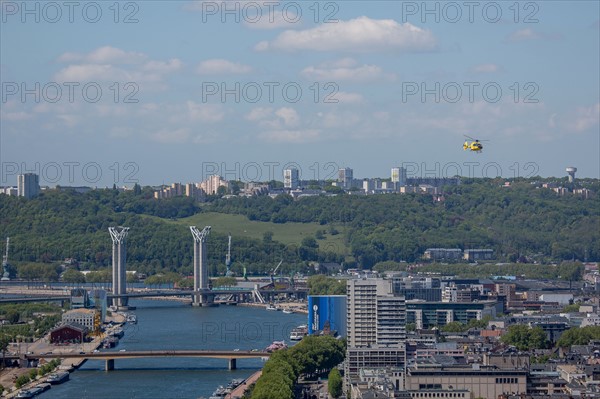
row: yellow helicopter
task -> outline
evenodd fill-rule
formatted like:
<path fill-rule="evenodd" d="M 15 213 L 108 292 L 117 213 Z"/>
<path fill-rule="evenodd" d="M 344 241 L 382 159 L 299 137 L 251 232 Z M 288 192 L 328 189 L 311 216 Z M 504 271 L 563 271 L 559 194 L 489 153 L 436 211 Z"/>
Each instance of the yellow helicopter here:
<path fill-rule="evenodd" d="M 469 136 L 465 135 L 467 139 L 463 144 L 463 148 L 465 151 L 468 150 L 479 153 L 483 150 L 483 146 L 482 142 L 488 141 L 489 140 L 484 140 L 474 139 Z"/>

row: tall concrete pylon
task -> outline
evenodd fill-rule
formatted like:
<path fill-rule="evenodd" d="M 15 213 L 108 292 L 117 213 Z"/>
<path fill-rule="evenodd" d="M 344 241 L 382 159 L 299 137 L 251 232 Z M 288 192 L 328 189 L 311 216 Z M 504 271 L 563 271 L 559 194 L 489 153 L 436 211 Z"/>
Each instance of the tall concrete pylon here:
<path fill-rule="evenodd" d="M 126 293 L 126 239 L 129 229 L 128 227 L 120 227 L 109 227 L 108 229 L 113 243 L 112 266 L 112 291 L 114 295 L 122 295 Z M 120 307 L 126 307 L 128 303 L 128 298 L 115 298 L 113 305 Z"/>
<path fill-rule="evenodd" d="M 209 284 L 207 255 L 206 254 L 206 240 L 211 230 L 211 226 L 204 227 L 201 231 L 196 228 L 196 226 L 190 226 L 190 230 L 194 239 L 194 259 L 193 263 L 194 277 L 194 290 L 195 292 L 208 289 Z M 213 297 L 211 296 L 202 294 L 193 296 L 193 306 L 211 306 Z"/>

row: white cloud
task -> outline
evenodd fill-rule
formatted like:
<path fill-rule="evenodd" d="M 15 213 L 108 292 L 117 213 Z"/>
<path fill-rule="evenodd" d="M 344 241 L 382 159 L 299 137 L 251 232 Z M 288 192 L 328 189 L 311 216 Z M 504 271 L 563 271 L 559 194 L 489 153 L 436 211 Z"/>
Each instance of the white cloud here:
<path fill-rule="evenodd" d="M 598 125 L 600 120 L 600 103 L 598 103 L 589 107 L 581 107 L 576 110 L 576 114 L 571 123 L 570 124 L 571 130 L 578 132 L 582 132 L 587 130 L 593 127 Z"/>
<path fill-rule="evenodd" d="M 308 66 L 301 71 L 301 75 L 307 79 L 319 81 L 347 81 L 364 82 L 378 80 L 382 79 L 387 80 L 395 80 L 395 74 L 385 74 L 380 66 L 370 65 L 354 66 L 349 59 L 345 59 L 338 65 L 346 65 L 344 66 L 329 66 L 334 64 L 324 64 L 317 66 Z"/>
<path fill-rule="evenodd" d="M 59 120 L 63 122 L 64 125 L 70 128 L 71 128 L 77 125 L 79 121 L 79 117 L 75 115 L 63 114 L 55 116 L 59 119 Z"/>
<path fill-rule="evenodd" d="M 189 119 L 193 121 L 197 121 L 213 123 L 221 121 L 224 117 L 225 113 L 219 105 L 206 104 L 202 104 L 196 103 L 192 101 L 187 101 L 186 105 Z"/>
<path fill-rule="evenodd" d="M 98 48 L 87 54 L 83 54 L 67 52 L 58 57 L 58 61 L 66 63 L 75 62 L 80 62 L 100 64 L 138 64 L 143 62 L 148 58 L 144 53 L 128 52 L 121 49 L 110 46 L 104 46 L 99 48 Z"/>
<path fill-rule="evenodd" d="M 256 121 L 264 119 L 271 116 L 273 113 L 273 109 L 269 107 L 259 107 L 252 109 L 246 116 L 245 114 L 245 119 L 252 121 Z"/>
<path fill-rule="evenodd" d="M 243 117 L 247 120 L 257 122 L 260 127 L 273 130 L 289 129 L 289 128 L 298 126 L 300 123 L 300 117 L 295 109 L 288 107 L 284 107 L 274 110 L 268 107 L 258 107 L 253 109 Z"/>
<path fill-rule="evenodd" d="M 310 29 L 297 31 L 289 30 L 283 32 L 272 42 L 264 41 L 257 44 L 255 49 L 259 51 L 275 50 L 294 51 L 301 50 L 363 52 L 392 51 L 415 52 L 436 50 L 437 42 L 431 31 L 419 28 L 409 23 L 401 24 L 392 19 L 378 20 L 363 16 L 355 19 L 326 24 Z"/>
<path fill-rule="evenodd" d="M 87 54 L 65 53 L 59 57 L 59 61 L 69 63 L 54 75 L 55 80 L 59 82 L 77 82 L 83 85 L 90 82 L 119 82 L 122 86 L 129 82 L 137 84 L 138 91 L 149 90 L 164 90 L 168 86 L 164 83 L 165 75 L 180 70 L 183 66 L 183 62 L 176 58 L 165 61 L 159 60 L 150 60 L 148 56 L 142 53 L 134 52 L 129 52 L 109 46 L 105 46 L 94 50 Z M 109 91 L 108 87 L 102 87 L 104 91 Z M 123 91 L 131 92 L 123 86 Z"/>
<path fill-rule="evenodd" d="M 77 65 L 70 65 L 62 69 L 55 75 L 55 79 L 60 82 L 87 82 L 97 80 L 107 81 L 114 80 L 128 81 L 132 80 L 132 76 L 122 69 L 116 68 L 111 65 L 81 64 Z"/>
<path fill-rule="evenodd" d="M 364 99 L 362 95 L 357 93 L 353 93 L 340 91 L 339 92 L 333 93 L 331 97 L 332 100 L 337 100 L 339 104 L 360 104 L 364 103 Z"/>
<path fill-rule="evenodd" d="M 544 33 L 536 31 L 531 28 L 524 28 L 526 29 L 521 29 L 514 32 L 509 35 L 507 39 L 510 42 L 517 42 L 533 40 L 555 40 L 560 38 L 561 35 Z"/>
<path fill-rule="evenodd" d="M 244 74 L 249 73 L 253 70 L 250 66 L 221 59 L 212 59 L 201 62 L 195 71 L 199 74 Z"/>
<path fill-rule="evenodd" d="M 319 140 L 320 136 L 320 130 L 316 129 L 300 129 L 298 130 L 277 130 L 267 131 L 259 134 L 259 138 L 270 143 L 295 143 L 297 144 L 314 142 Z"/>
<path fill-rule="evenodd" d="M 299 118 L 300 120 L 298 113 L 292 108 L 286 107 L 285 107 L 278 109 L 275 113 L 275 115 L 282 119 L 285 126 L 296 126 L 299 122 Z"/>
<path fill-rule="evenodd" d="M 472 71 L 476 73 L 495 73 L 500 71 L 501 69 L 497 64 L 489 63 L 485 64 L 483 64 L 477 65 L 472 68 Z"/>

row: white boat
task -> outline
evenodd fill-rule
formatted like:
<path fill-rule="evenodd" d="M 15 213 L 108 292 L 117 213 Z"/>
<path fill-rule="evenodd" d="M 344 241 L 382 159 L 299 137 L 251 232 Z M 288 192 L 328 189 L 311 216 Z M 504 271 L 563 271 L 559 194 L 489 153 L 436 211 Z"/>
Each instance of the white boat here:
<path fill-rule="evenodd" d="M 283 313 L 288 314 L 292 314 L 294 313 L 293 310 L 289 309 L 285 309 L 284 308 Z"/>
<path fill-rule="evenodd" d="M 271 304 L 266 307 L 266 310 L 273 311 L 277 311 L 281 310 L 279 308 Z"/>
<path fill-rule="evenodd" d="M 306 325 L 302 325 L 293 329 L 290 333 L 290 340 L 297 341 L 302 340 L 302 338 L 308 334 L 308 326 Z"/>

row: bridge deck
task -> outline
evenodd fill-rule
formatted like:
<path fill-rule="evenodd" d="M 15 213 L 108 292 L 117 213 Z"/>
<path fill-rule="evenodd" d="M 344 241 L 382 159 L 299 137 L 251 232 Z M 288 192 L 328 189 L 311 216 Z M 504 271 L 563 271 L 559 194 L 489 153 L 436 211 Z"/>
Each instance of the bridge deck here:
<path fill-rule="evenodd" d="M 29 360 L 42 358 L 46 359 L 61 358 L 96 359 L 142 358 L 169 357 L 201 357 L 231 359 L 240 359 L 270 357 L 271 352 L 241 351 L 187 350 L 154 350 L 152 351 L 119 351 L 87 353 L 72 353 L 32 354 L 28 354 L 23 357 Z"/>

